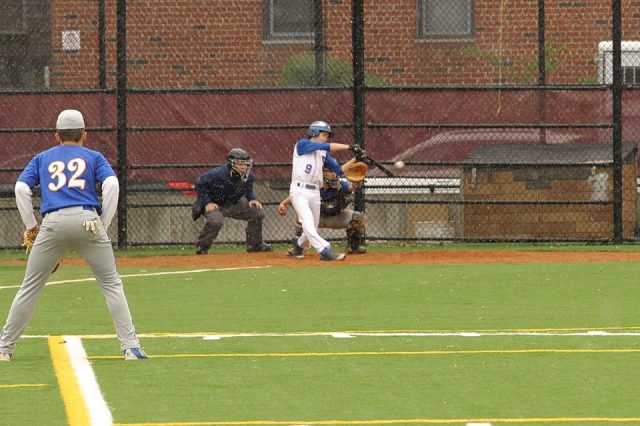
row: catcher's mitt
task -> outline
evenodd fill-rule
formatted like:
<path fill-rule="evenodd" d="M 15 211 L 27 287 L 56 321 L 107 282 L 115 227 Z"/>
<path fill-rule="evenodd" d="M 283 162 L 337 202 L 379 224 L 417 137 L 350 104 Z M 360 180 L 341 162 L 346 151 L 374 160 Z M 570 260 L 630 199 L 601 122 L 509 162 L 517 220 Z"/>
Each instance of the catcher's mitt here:
<path fill-rule="evenodd" d="M 349 181 L 354 182 L 359 182 L 363 181 L 365 177 L 368 170 L 367 165 L 363 162 L 355 162 L 345 171 L 345 176 Z"/>
<path fill-rule="evenodd" d="M 35 227 L 25 230 L 22 236 L 22 246 L 26 248 L 26 253 L 27 255 L 33 246 L 39 231 L 39 227 L 35 225 Z"/>

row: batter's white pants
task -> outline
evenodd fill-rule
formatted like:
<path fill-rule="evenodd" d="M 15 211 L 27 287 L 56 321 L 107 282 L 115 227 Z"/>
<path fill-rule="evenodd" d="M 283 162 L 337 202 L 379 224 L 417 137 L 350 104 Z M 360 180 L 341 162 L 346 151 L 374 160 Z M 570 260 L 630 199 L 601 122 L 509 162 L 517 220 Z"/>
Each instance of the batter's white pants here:
<path fill-rule="evenodd" d="M 294 208 L 302 225 L 303 232 L 298 241 L 298 245 L 303 248 L 307 248 L 311 246 L 320 253 L 326 248 L 330 246 L 330 243 L 321 237 L 318 232 L 318 227 L 320 219 L 320 209 L 321 201 L 319 189 L 313 190 L 291 184 L 290 193 Z"/>

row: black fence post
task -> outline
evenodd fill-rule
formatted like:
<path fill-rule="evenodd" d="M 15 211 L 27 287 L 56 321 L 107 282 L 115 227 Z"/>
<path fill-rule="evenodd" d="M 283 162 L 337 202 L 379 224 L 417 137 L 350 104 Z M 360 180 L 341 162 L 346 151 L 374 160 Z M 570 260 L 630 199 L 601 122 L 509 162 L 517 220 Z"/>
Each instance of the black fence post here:
<path fill-rule="evenodd" d="M 127 87 L 126 64 L 126 0 L 118 0 L 117 3 L 117 173 L 120 184 L 120 190 L 118 206 L 118 247 L 123 248 L 127 248 L 127 160 L 126 133 L 127 129 L 126 114 L 126 95 Z"/>
<path fill-rule="evenodd" d="M 365 86 L 364 65 L 364 0 L 353 0 L 352 5 L 352 43 L 353 93 L 353 144 L 359 144 L 363 149 L 365 148 L 364 131 L 365 128 L 364 115 L 365 104 L 364 99 Z M 363 191 L 360 189 L 356 191 L 354 202 L 354 206 L 357 211 L 364 211 L 365 201 Z"/>
<path fill-rule="evenodd" d="M 545 44 L 546 40 L 545 31 L 545 0 L 538 0 L 538 82 L 541 86 L 546 84 L 546 59 Z"/>
<path fill-rule="evenodd" d="M 314 60 L 315 64 L 314 71 L 315 82 L 316 86 L 323 86 L 325 82 L 324 51 L 324 25 L 322 0 L 314 0 Z"/>
<path fill-rule="evenodd" d="M 98 51 L 99 67 L 98 71 L 99 75 L 99 89 L 106 89 L 106 17 L 105 4 L 106 0 L 99 0 L 98 5 Z"/>
<path fill-rule="evenodd" d="M 613 103 L 612 107 L 613 117 L 612 141 L 613 169 L 613 210 L 614 232 L 614 243 L 621 244 L 623 240 L 622 213 L 622 81 L 621 48 L 622 29 L 621 12 L 621 0 L 612 0 L 612 70 L 613 74 L 612 89 L 612 99 Z"/>
<path fill-rule="evenodd" d="M 545 0 L 538 0 L 538 85 L 542 87 L 546 86 L 546 55 L 545 12 Z M 539 90 L 538 97 L 538 109 L 539 123 L 546 123 L 546 90 Z M 546 129 L 542 127 L 539 131 L 540 137 L 540 142 L 545 145 L 546 142 Z"/>

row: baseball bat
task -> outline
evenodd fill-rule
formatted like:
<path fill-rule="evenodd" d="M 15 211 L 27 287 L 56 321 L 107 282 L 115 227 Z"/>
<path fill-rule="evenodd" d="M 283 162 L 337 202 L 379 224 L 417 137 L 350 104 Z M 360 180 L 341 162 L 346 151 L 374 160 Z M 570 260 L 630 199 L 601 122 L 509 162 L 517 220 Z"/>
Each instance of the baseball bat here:
<path fill-rule="evenodd" d="M 365 154 L 363 150 L 361 149 L 359 145 L 356 144 L 351 146 L 358 149 L 351 149 L 355 152 L 356 161 L 362 161 L 366 163 L 372 164 L 382 171 L 386 176 L 391 177 L 396 176 L 382 164 L 376 160 Z"/>
<path fill-rule="evenodd" d="M 365 161 L 365 163 L 368 162 L 374 165 L 380 170 L 387 176 L 390 177 L 394 177 L 395 175 L 388 169 L 382 164 L 376 160 L 368 156 L 366 156 Z"/>

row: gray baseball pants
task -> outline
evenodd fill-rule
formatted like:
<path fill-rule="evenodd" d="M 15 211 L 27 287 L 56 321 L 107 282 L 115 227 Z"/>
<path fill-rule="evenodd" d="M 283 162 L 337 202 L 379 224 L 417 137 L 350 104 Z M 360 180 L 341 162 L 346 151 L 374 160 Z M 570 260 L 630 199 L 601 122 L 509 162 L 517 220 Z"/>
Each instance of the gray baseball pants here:
<path fill-rule="evenodd" d="M 224 223 L 224 218 L 229 217 L 234 219 L 247 221 L 246 236 L 246 244 L 250 247 L 257 247 L 261 245 L 263 241 L 262 232 L 262 222 L 265 216 L 264 210 L 249 206 L 247 201 L 241 201 L 235 204 L 231 203 L 219 207 L 215 210 L 204 214 L 205 218 L 205 223 L 200 232 L 197 238 L 197 247 L 202 250 L 208 250 L 216 239 Z"/>
<path fill-rule="evenodd" d="M 108 309 L 111 315 L 122 350 L 140 346 L 132 320 L 120 277 L 116 270 L 115 259 L 110 239 L 101 225 L 95 235 L 85 230 L 83 221 L 100 219 L 94 210 L 86 210 L 79 206 L 63 209 L 47 214 L 43 220 L 36 241 L 28 258 L 23 282 L 12 303 L 7 320 L 0 336 L 0 353 L 13 353 L 16 344 L 31 318 L 46 282 L 57 262 L 71 249 L 75 249 L 89 264 L 105 298 Z"/>

